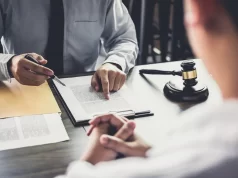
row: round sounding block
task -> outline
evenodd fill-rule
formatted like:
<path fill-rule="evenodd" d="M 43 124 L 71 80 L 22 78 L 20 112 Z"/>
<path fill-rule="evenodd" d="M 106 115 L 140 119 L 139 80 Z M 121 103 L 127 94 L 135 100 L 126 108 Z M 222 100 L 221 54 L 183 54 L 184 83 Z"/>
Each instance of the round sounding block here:
<path fill-rule="evenodd" d="M 171 81 L 166 84 L 164 88 L 164 93 L 167 98 L 173 101 L 182 102 L 201 102 L 206 101 L 209 95 L 209 92 L 207 87 L 199 82 L 194 86 L 185 86 L 182 81 L 176 80 L 175 81 Z"/>

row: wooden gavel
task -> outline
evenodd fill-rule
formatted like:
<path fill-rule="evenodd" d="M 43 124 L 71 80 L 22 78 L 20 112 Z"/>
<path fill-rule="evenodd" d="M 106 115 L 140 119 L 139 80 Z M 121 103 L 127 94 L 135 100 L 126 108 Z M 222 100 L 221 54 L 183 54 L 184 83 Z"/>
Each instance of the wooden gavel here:
<path fill-rule="evenodd" d="M 166 75 L 181 76 L 184 81 L 183 84 L 180 81 L 170 82 L 167 83 L 164 88 L 164 92 L 167 98 L 174 101 L 191 102 L 197 102 L 204 101 L 207 99 L 209 94 L 208 89 L 205 85 L 200 84 L 200 82 L 198 86 L 197 75 L 197 71 L 195 67 L 195 62 L 193 61 L 188 60 L 181 63 L 182 70 L 180 71 L 167 71 L 157 70 L 143 69 L 139 71 L 140 74 L 161 75 Z"/>

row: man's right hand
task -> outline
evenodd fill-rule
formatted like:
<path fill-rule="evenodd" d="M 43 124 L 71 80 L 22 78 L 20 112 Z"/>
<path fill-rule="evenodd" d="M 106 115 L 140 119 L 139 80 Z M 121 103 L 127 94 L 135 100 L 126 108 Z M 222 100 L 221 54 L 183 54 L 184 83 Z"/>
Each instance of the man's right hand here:
<path fill-rule="evenodd" d="M 10 71 L 16 80 L 20 83 L 24 85 L 37 86 L 38 86 L 44 83 L 49 77 L 50 76 L 54 75 L 54 72 L 50 69 L 30 61 L 28 59 L 24 58 L 26 54 L 21 54 L 23 55 L 14 56 L 10 62 Z M 30 53 L 30 54 L 34 59 L 38 60 L 40 64 L 44 65 L 48 62 L 43 57 L 39 55 L 34 53 Z"/>

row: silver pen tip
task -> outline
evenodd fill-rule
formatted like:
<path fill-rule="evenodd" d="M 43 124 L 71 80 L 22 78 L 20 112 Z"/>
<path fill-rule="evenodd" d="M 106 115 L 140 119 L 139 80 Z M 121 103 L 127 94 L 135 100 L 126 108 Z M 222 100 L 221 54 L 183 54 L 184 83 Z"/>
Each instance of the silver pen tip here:
<path fill-rule="evenodd" d="M 56 76 L 54 76 L 54 79 L 59 83 L 64 86 L 67 86 Z"/>

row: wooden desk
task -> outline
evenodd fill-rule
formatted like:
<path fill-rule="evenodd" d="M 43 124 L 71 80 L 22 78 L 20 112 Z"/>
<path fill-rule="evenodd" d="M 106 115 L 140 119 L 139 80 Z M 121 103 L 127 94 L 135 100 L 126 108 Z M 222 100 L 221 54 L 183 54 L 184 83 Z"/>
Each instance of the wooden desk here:
<path fill-rule="evenodd" d="M 71 140 L 67 142 L 25 148 L 5 151 L 0 152 L 0 178 L 51 178 L 59 174 L 64 173 L 69 163 L 79 158 L 83 152 L 88 139 L 85 132 L 84 128 L 74 128 L 63 109 L 61 108 L 63 113 L 62 116 L 64 124 Z M 163 94 L 163 88 L 165 83 L 171 79 L 175 79 L 177 77 L 169 76 L 147 76 L 145 79 L 138 74 L 138 70 L 142 68 L 149 68 L 169 70 L 180 70 L 180 62 L 173 62 L 171 63 L 167 63 L 135 67 L 129 76 L 127 82 L 127 84 L 132 91 L 155 113 L 155 116 L 147 118 L 136 119 L 139 132 L 144 135 L 146 140 L 146 134 L 150 129 L 149 123 L 156 119 L 158 122 L 157 128 L 162 132 L 163 128 L 171 123 L 175 117 L 179 113 L 194 105 L 190 104 L 174 103 L 167 100 Z M 205 102 L 214 104 L 222 101 L 218 87 L 208 74 L 203 65 L 200 61 L 197 61 L 198 74 L 201 81 L 207 84 L 210 91 L 209 99 Z"/>

